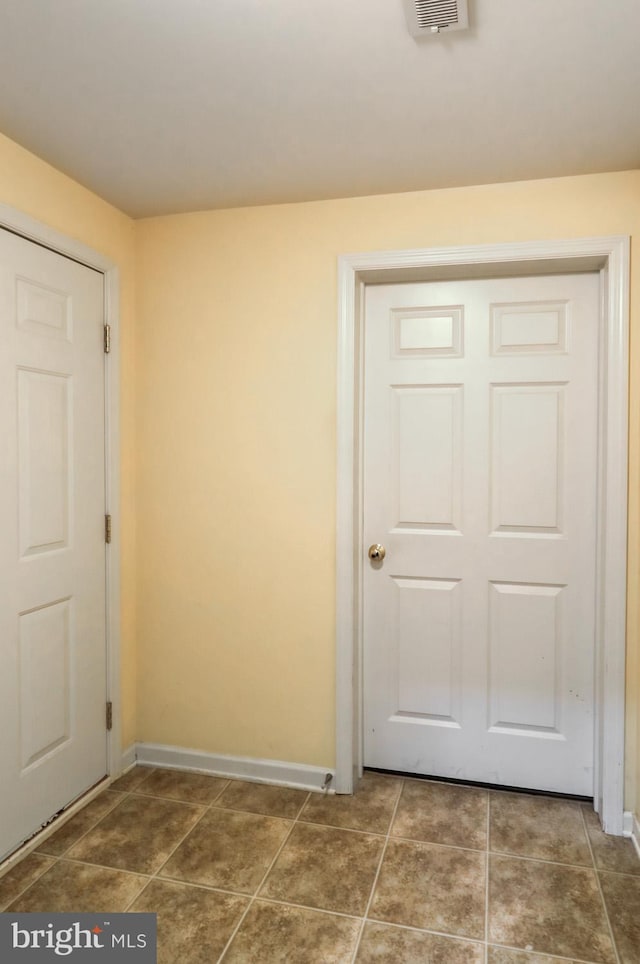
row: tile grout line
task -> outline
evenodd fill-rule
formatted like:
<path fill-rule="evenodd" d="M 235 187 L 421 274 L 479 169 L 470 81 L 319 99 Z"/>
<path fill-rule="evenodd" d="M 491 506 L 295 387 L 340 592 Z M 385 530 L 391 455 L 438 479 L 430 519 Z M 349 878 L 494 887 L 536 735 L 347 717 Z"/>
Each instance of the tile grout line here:
<path fill-rule="evenodd" d="M 414 925 L 406 924 L 400 924 L 373 916 L 369 916 L 364 923 L 377 923 L 389 928 L 395 928 L 402 931 L 410 931 L 414 933 L 425 935 L 445 938 L 449 940 L 476 946 L 482 946 L 484 942 L 478 938 L 468 937 L 464 935 L 452 933 L 444 930 L 439 930 L 431 928 L 421 928 Z M 523 953 L 521 947 L 516 949 Z M 592 962 L 586 962 L 586 964 L 592 964 Z"/>
<path fill-rule="evenodd" d="M 256 898 L 263 903 L 283 907 L 294 908 L 311 912 L 321 916 L 330 917 L 334 916 L 349 920 L 362 921 L 362 917 L 358 915 L 335 910 L 330 910 L 298 902 L 264 896 L 260 896 Z"/>
<path fill-rule="evenodd" d="M 475 847 L 464 847 L 458 844 L 442 843 L 438 841 L 425 839 L 418 837 L 409 837 L 398 834 L 394 834 L 392 839 L 412 843 L 428 844 L 435 847 L 463 851 L 469 853 L 485 853 L 487 848 Z M 351 831 L 354 832 L 366 832 L 364 831 Z"/>
<path fill-rule="evenodd" d="M 585 864 L 570 863 L 558 861 L 554 861 L 547 858 L 526 856 L 521 854 L 512 853 L 507 851 L 491 850 L 491 855 L 499 857 L 504 857 L 515 860 L 526 862 L 531 862 L 540 863 L 553 866 L 569 868 L 579 870 L 589 870 L 593 868 L 593 864 Z M 627 874 L 624 876 L 635 876 Z"/>
<path fill-rule="evenodd" d="M 311 795 L 311 791 L 309 791 L 296 816 L 291 822 L 291 825 L 282 842 L 255 890 L 253 895 L 244 895 L 249 897 L 247 905 L 218 958 L 218 964 L 222 962 L 227 952 L 240 929 L 266 880 L 299 821 L 299 818 Z"/>
<path fill-rule="evenodd" d="M 139 790 L 134 790 L 127 794 L 127 796 L 133 796 L 147 800 L 159 800 L 167 802 L 175 803 L 191 807 L 203 807 L 208 810 L 213 805 L 209 802 L 196 802 L 166 795 L 145 793 Z"/>
<path fill-rule="evenodd" d="M 374 836 L 384 838 L 387 836 L 385 832 L 363 830 L 352 827 L 347 827 L 326 823 L 314 821 L 308 819 L 304 819 L 299 822 L 312 827 L 324 827 L 329 829 L 340 830 L 349 833 L 367 836 Z"/>
<path fill-rule="evenodd" d="M 390 819 L 385 837 L 384 843 L 374 878 L 372 884 L 369 897 L 364 912 L 360 929 L 355 945 L 350 964 L 354 964 L 356 960 L 359 950 L 369 914 L 388 845 L 391 838 L 391 832 L 396 816 L 400 801 L 406 781 L 402 778 L 399 788 L 398 793 Z"/>
<path fill-rule="evenodd" d="M 235 897 L 240 897 L 246 899 L 248 895 L 239 891 L 231 890 L 203 883 L 198 883 L 167 875 L 163 875 L 157 878 L 162 883 L 178 884 L 183 887 L 197 890 L 201 890 L 226 896 Z M 155 878 L 149 877 L 149 881 Z"/>
<path fill-rule="evenodd" d="M 487 793 L 486 835 L 485 872 L 486 876 L 485 881 L 485 899 L 484 956 L 485 964 L 488 964 L 489 954 L 489 886 L 490 864 L 490 840 L 491 808 L 491 794 Z"/>
<path fill-rule="evenodd" d="M 106 870 L 118 874 L 150 880 L 153 875 L 148 873 L 115 867 L 111 865 L 102 864 L 98 864 L 85 860 L 65 856 L 61 856 L 57 861 L 66 863 L 99 870 Z"/>
<path fill-rule="evenodd" d="M 601 874 L 613 875 L 613 876 L 630 878 L 628 879 L 633 880 L 640 880 L 640 874 L 635 874 L 629 873 L 622 871 L 616 871 L 608 869 L 602 868 L 598 868 L 598 872 Z"/>
<path fill-rule="evenodd" d="M 490 945 L 499 949 L 504 949 L 515 952 L 521 955 L 523 954 L 530 955 L 532 952 L 545 961 L 556 962 L 556 961 L 567 962 L 567 964 L 602 964 L 602 962 L 597 962 L 591 959 L 583 958 L 567 957 L 561 954 L 550 954 L 546 952 L 539 951 L 531 952 L 526 951 L 520 947 L 513 945 L 499 943 Z"/>
<path fill-rule="evenodd" d="M 585 813 L 581 806 L 580 810 L 584 829 L 593 865 L 593 870 L 598 891 L 604 912 L 608 930 L 617 964 L 621 964 L 621 961 L 611 922 L 598 871 L 598 868 L 587 824 Z"/>

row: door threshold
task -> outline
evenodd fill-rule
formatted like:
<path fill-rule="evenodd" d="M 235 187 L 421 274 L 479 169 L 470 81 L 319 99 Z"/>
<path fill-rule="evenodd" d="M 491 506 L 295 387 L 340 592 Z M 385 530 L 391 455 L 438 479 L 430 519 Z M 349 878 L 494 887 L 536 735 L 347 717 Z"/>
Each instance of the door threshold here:
<path fill-rule="evenodd" d="M 385 769 L 365 766 L 363 771 L 433 782 L 437 782 L 490 790 L 548 797 L 570 800 L 593 805 L 593 797 L 537 789 L 508 786 L 485 782 L 458 779 L 433 775 L 418 774 L 404 771 Z"/>

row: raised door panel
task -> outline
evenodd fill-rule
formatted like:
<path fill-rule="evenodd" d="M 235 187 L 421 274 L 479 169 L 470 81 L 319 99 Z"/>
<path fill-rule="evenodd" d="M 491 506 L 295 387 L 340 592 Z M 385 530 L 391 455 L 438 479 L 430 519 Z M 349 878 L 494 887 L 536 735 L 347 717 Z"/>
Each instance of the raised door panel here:
<path fill-rule="evenodd" d="M 397 707 L 392 715 L 403 720 L 440 725 L 459 725 L 460 710 L 461 638 L 462 591 L 459 580 L 408 578 L 394 577 L 394 625 L 392 634 L 394 655 L 393 671 L 397 684 Z"/>
<path fill-rule="evenodd" d="M 71 510 L 73 504 L 71 463 L 72 429 L 71 378 L 55 374 L 18 369 L 18 411 L 17 415 L 19 462 L 18 474 L 20 553 L 22 557 L 68 547 L 70 539 Z"/>
<path fill-rule="evenodd" d="M 492 385 L 492 401 L 491 473 L 492 525 L 494 532 L 529 532 L 541 535 L 560 534 L 563 526 L 564 447 L 565 441 L 564 416 L 564 384 L 534 384 Z"/>
<path fill-rule="evenodd" d="M 412 356 L 423 357 L 459 357 L 463 355 L 464 313 L 463 306 L 449 306 L 445 307 L 430 307 L 406 309 L 396 309 L 391 311 L 392 336 L 392 357 L 407 359 Z"/>
<path fill-rule="evenodd" d="M 461 385 L 435 385 L 431 386 L 393 386 L 392 391 L 392 468 L 393 472 L 392 491 L 393 528 L 405 530 L 458 530 L 461 524 L 462 442 L 463 395 Z"/>
<path fill-rule="evenodd" d="M 568 301 L 513 304 L 496 304 L 491 306 L 491 328 L 492 350 L 493 355 L 509 354 L 516 355 L 565 353 L 568 349 Z"/>
<path fill-rule="evenodd" d="M 72 625 L 71 599 L 62 599 L 33 611 L 19 614 L 19 646 L 20 654 L 19 679 L 21 765 L 23 770 L 35 764 L 45 756 L 62 747 L 71 738 L 71 690 L 70 681 L 72 645 L 71 641 Z"/>
<path fill-rule="evenodd" d="M 72 331 L 72 299 L 68 292 L 49 287 L 30 278 L 17 276 L 16 281 L 16 315 L 17 327 L 21 330 L 37 336 L 63 341 L 71 341 Z"/>
<path fill-rule="evenodd" d="M 489 727 L 519 731 L 548 738 L 562 738 L 561 701 L 561 670 L 563 663 L 563 602 L 565 586 L 494 583 L 490 587 L 490 639 L 489 643 L 490 681 L 490 710 Z"/>

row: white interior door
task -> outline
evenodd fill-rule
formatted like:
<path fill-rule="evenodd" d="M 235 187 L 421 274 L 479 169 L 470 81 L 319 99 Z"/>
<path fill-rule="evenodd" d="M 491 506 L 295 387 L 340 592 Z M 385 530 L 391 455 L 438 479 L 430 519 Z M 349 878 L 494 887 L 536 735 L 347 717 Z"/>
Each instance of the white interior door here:
<path fill-rule="evenodd" d="M 594 274 L 370 286 L 366 290 L 364 456 L 364 763 L 368 766 L 504 785 L 588 795 L 593 793 L 594 723 L 594 648 L 599 278 Z M 370 562 L 366 550 L 379 542 L 387 549 L 383 562 Z"/>
<path fill-rule="evenodd" d="M 0 808 L 0 858 L 13 850 L 50 817 L 106 774 L 105 516 L 104 312 L 102 274 L 0 229 L 0 421 L 2 444 L 0 463 L 0 769 L 3 784 Z"/>

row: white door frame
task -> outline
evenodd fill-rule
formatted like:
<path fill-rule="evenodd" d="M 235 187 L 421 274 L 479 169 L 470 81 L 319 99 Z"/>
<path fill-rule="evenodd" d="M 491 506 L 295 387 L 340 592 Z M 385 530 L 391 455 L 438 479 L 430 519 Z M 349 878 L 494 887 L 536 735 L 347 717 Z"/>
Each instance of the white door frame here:
<path fill-rule="evenodd" d="M 105 358 L 105 509 L 112 517 L 112 530 L 111 543 L 106 546 L 106 639 L 107 699 L 113 704 L 113 722 L 111 731 L 104 730 L 107 741 L 107 775 L 120 773 L 122 760 L 121 735 L 120 653 L 121 620 L 120 615 L 120 442 L 119 419 L 119 270 L 114 263 L 83 243 L 70 238 L 11 206 L 0 204 L 0 226 L 39 244 L 97 270 L 104 275 L 104 321 L 111 326 L 111 351 Z"/>
<path fill-rule="evenodd" d="M 629 237 L 615 236 L 569 240 L 363 253 L 339 256 L 338 343 L 336 662 L 336 792 L 350 793 L 362 767 L 362 492 L 363 295 L 365 284 L 563 273 L 591 271 L 600 273 L 602 294 L 599 345 L 598 476 L 596 603 L 595 731 L 594 804 L 607 832 L 620 835 L 623 829 L 624 793 L 624 736 L 627 556 L 628 376 L 629 334 Z"/>

